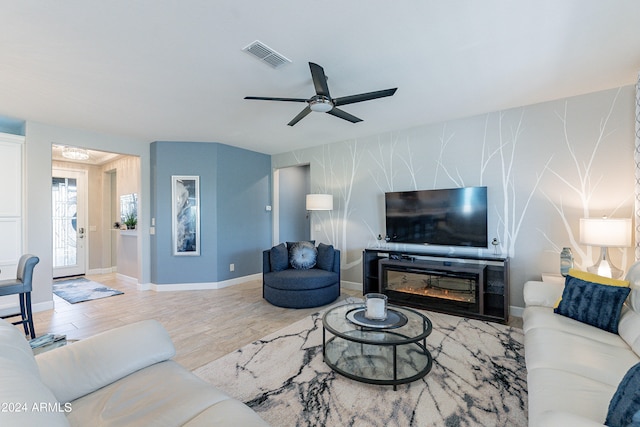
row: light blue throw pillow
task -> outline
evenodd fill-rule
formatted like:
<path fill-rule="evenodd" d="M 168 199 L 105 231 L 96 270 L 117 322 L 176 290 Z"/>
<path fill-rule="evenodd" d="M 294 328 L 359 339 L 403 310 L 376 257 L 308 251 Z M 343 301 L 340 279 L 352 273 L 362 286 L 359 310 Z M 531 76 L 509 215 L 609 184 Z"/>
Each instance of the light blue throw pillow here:
<path fill-rule="evenodd" d="M 294 269 L 308 269 L 312 268 L 316 265 L 317 255 L 317 251 L 314 245 L 309 242 L 303 241 L 301 242 L 297 242 L 291 245 L 289 252 L 289 262 Z"/>

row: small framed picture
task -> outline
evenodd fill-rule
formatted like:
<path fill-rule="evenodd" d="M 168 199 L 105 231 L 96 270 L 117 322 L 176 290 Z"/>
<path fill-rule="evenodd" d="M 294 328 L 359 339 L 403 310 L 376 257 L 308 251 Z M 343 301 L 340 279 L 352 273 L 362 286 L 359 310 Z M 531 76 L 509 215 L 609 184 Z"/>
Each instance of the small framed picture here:
<path fill-rule="evenodd" d="M 173 256 L 200 256 L 200 206 L 199 183 L 199 176 L 171 176 L 172 194 L 172 218 Z"/>

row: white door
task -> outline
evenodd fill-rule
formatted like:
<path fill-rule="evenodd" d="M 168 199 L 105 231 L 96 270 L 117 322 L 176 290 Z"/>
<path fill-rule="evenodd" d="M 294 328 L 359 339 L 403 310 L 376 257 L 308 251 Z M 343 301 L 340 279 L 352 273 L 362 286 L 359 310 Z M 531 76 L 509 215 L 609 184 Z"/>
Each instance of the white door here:
<path fill-rule="evenodd" d="M 82 171 L 75 171 L 52 169 L 52 219 L 53 241 L 53 278 L 85 274 L 86 236 L 86 173 Z"/>

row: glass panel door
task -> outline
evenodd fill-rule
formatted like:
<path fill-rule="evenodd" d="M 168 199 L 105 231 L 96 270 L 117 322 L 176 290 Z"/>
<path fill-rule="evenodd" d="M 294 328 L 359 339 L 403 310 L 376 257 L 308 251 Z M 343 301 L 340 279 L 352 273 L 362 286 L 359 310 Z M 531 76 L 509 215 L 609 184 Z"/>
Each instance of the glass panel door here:
<path fill-rule="evenodd" d="M 83 198 L 81 193 L 83 174 L 79 172 L 58 170 L 53 172 L 52 183 L 52 220 L 53 242 L 53 277 L 60 277 L 74 275 L 81 275 L 85 273 L 85 247 L 84 243 L 85 235 L 85 225 L 83 204 L 78 202 Z"/>

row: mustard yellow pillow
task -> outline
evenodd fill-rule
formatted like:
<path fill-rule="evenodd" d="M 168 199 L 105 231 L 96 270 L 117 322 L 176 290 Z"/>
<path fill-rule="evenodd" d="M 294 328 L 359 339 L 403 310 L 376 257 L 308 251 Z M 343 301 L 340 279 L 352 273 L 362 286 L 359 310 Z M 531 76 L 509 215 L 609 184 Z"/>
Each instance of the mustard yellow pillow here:
<path fill-rule="evenodd" d="M 611 286 L 628 287 L 630 286 L 630 282 L 626 280 L 622 280 L 616 279 L 600 276 L 596 274 L 582 271 L 575 269 L 570 269 L 568 274 L 573 277 L 586 281 Z"/>
<path fill-rule="evenodd" d="M 597 274 L 586 272 L 571 268 L 567 275 L 588 282 L 595 283 L 603 285 L 621 287 L 630 287 L 630 282 L 626 280 L 615 279 L 597 275 Z M 561 301 L 563 297 L 560 297 L 555 304 L 553 308 L 557 308 Z"/>

